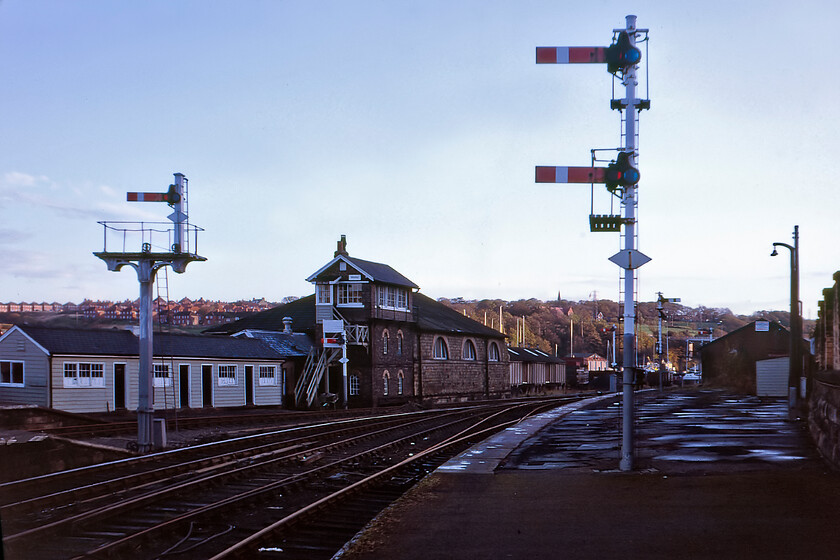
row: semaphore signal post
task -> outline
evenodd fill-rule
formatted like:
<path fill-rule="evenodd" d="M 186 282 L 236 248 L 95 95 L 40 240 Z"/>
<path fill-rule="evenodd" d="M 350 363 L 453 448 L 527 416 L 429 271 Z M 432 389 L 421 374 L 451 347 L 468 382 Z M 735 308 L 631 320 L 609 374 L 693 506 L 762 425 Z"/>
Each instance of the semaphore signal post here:
<path fill-rule="evenodd" d="M 137 415 L 138 427 L 137 449 L 141 453 L 151 452 L 153 445 L 154 416 L 152 314 L 153 287 L 157 271 L 169 265 L 177 273 L 183 273 L 190 262 L 206 261 L 196 253 L 197 235 L 201 228 L 189 224 L 187 212 L 187 179 L 182 173 L 175 173 L 175 181 L 165 193 L 127 193 L 127 201 L 148 202 L 166 202 L 174 211 L 167 217 L 173 223 L 159 222 L 98 222 L 104 226 L 104 250 L 93 254 L 105 261 L 110 271 L 117 271 L 127 265 L 135 269 L 140 284 L 139 335 L 139 378 Z"/>
<path fill-rule="evenodd" d="M 637 187 L 640 177 L 637 161 L 637 120 L 639 111 L 650 108 L 650 100 L 636 98 L 638 64 L 642 58 L 641 51 L 636 45 L 641 40 L 647 41 L 649 30 L 636 28 L 636 15 L 627 15 L 625 28 L 613 30 L 614 40 L 608 47 L 536 47 L 536 63 L 542 64 L 606 63 L 608 71 L 620 80 L 625 89 L 625 98 L 611 100 L 610 108 L 621 111 L 623 124 L 622 145 L 617 148 L 617 157 L 604 168 L 593 165 L 589 167 L 536 166 L 535 181 L 539 183 L 603 183 L 611 195 L 620 198 L 623 215 L 602 215 L 590 214 L 590 231 L 619 231 L 624 226 L 622 250 L 608 259 L 624 269 L 623 346 L 622 440 L 620 469 L 626 471 L 633 470 L 634 456 L 633 430 L 635 363 L 636 269 L 651 260 L 637 249 Z"/>

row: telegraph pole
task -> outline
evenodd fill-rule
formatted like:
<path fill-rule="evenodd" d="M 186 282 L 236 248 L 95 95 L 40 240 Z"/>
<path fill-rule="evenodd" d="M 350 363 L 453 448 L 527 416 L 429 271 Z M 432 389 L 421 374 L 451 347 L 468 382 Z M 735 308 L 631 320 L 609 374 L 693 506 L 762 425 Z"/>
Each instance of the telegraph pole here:
<path fill-rule="evenodd" d="M 609 47 L 536 47 L 536 62 L 560 64 L 579 63 L 606 63 L 608 71 L 620 79 L 625 88 L 625 98 L 611 100 L 611 108 L 621 111 L 624 127 L 623 142 L 614 161 L 604 168 L 536 166 L 535 179 L 537 183 L 604 183 L 611 194 L 620 198 L 623 215 L 602 215 L 590 214 L 590 231 L 618 232 L 624 226 L 622 250 L 608 259 L 624 270 L 623 290 L 624 294 L 623 317 L 624 321 L 623 344 L 622 441 L 620 467 L 625 472 L 633 469 L 634 448 L 633 444 L 635 363 L 635 325 L 636 309 L 635 292 L 636 270 L 651 259 L 637 250 L 636 188 L 640 178 L 637 162 L 637 139 L 636 120 L 638 112 L 651 106 L 649 100 L 636 98 L 637 70 L 642 54 L 636 46 L 638 36 L 647 39 L 648 29 L 636 29 L 636 15 L 627 15 L 625 29 L 613 29 L 614 41 Z"/>
<path fill-rule="evenodd" d="M 664 316 L 664 303 L 673 303 L 680 302 L 681 298 L 664 298 L 662 292 L 658 292 L 657 309 L 659 317 L 658 332 L 658 338 L 656 352 L 659 364 L 657 364 L 659 375 L 659 389 L 661 392 L 663 388 L 662 373 L 662 324 Z M 666 360 L 668 359 L 667 350 L 666 351 Z"/>

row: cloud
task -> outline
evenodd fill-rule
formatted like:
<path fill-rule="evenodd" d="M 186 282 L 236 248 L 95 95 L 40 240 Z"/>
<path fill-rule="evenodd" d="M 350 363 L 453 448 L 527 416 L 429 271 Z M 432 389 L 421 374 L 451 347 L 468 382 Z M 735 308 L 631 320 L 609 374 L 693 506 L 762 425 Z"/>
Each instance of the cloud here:
<path fill-rule="evenodd" d="M 22 231 L 9 228 L 0 228 L 0 245 L 5 244 L 18 243 L 34 237 L 30 234 Z"/>
<path fill-rule="evenodd" d="M 33 208 L 38 211 L 45 211 L 59 217 L 72 220 L 96 221 L 106 219 L 131 219 L 146 221 L 166 217 L 137 207 L 130 207 L 125 204 L 124 195 L 108 185 L 83 184 L 79 185 L 64 185 L 57 183 L 45 175 L 34 175 L 11 170 L 0 176 L 0 206 L 20 211 L 22 206 Z"/>
<path fill-rule="evenodd" d="M 39 184 L 45 184 L 52 185 L 52 183 L 48 177 L 42 175 L 38 176 L 28 174 L 15 171 L 4 173 L 1 186 L 6 187 L 17 188 L 24 187 L 31 188 L 39 186 Z"/>

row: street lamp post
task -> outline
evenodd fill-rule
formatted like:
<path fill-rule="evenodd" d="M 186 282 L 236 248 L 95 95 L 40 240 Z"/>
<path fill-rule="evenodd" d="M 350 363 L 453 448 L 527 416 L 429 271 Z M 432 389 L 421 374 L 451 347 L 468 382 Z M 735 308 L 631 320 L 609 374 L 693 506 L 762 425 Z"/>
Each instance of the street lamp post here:
<path fill-rule="evenodd" d="M 794 242 L 793 246 L 785 243 L 774 242 L 772 256 L 778 256 L 776 248 L 780 246 L 787 248 L 790 252 L 790 266 L 791 270 L 790 291 L 790 347 L 789 370 L 789 408 L 790 416 L 793 417 L 796 408 L 798 388 L 802 374 L 802 358 L 801 354 L 802 326 L 800 314 L 799 289 L 799 240 L 798 225 L 794 226 L 793 238 Z"/>

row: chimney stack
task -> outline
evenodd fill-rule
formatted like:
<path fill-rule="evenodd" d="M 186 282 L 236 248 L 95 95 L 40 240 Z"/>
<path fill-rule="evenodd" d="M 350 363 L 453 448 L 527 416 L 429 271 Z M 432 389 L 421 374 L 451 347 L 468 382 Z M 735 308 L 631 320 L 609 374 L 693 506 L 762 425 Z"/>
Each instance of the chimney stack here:
<path fill-rule="evenodd" d="M 292 328 L 292 323 L 293 321 L 291 317 L 286 316 L 282 319 L 284 326 L 283 334 L 291 334 L 293 333 Z"/>
<path fill-rule="evenodd" d="M 340 255 L 345 256 L 345 257 L 349 255 L 346 249 L 346 235 L 342 234 L 340 239 L 337 243 L 337 249 L 334 255 L 336 257 Z"/>

